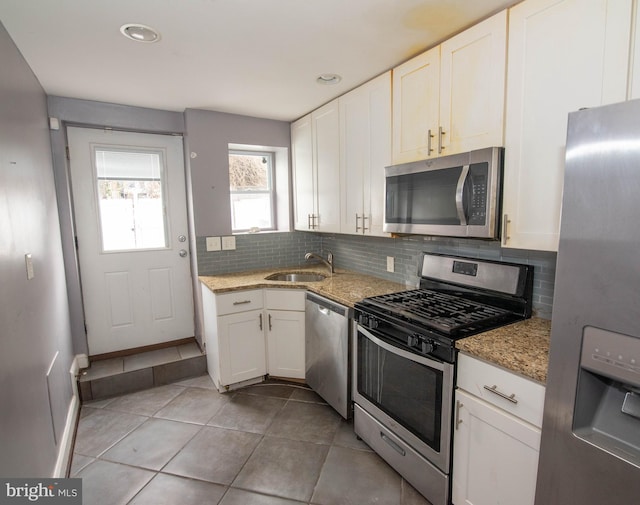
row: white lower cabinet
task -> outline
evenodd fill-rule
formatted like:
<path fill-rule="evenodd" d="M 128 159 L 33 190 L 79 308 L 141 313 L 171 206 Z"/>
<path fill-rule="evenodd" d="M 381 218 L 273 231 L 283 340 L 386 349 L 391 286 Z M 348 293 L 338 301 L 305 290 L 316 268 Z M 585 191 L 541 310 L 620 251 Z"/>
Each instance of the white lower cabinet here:
<path fill-rule="evenodd" d="M 204 333 L 206 345 L 208 371 L 217 389 L 223 391 L 241 383 L 258 382 L 267 374 L 285 378 L 304 378 L 304 308 L 305 290 L 264 289 L 215 294 L 202 284 L 202 294 L 204 314 Z"/>
<path fill-rule="evenodd" d="M 534 501 L 541 430 L 538 424 L 542 416 L 544 389 L 542 385 L 465 355 L 460 355 L 458 387 L 455 398 L 454 442 L 452 480 L 452 501 L 454 505 L 495 505 L 504 504 L 533 505 Z M 523 415 L 533 422 L 522 419 L 517 409 L 524 406 Z"/>
<path fill-rule="evenodd" d="M 263 317 L 262 310 L 247 311 L 218 317 L 217 325 L 219 334 L 219 358 L 220 380 L 221 385 L 227 385 L 240 382 L 262 376 L 266 374 L 265 351 L 265 342 L 261 319 Z"/>
<path fill-rule="evenodd" d="M 277 377 L 305 379 L 305 291 L 299 290 L 271 289 L 264 289 L 265 301 L 267 356 L 267 371 L 269 375 Z"/>

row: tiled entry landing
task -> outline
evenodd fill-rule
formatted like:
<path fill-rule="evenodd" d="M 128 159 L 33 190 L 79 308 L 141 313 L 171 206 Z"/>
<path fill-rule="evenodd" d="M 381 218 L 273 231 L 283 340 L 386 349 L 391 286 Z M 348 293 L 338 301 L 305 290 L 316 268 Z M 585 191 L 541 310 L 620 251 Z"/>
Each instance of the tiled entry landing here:
<path fill-rule="evenodd" d="M 314 392 L 300 385 L 265 383 L 222 394 L 218 393 L 209 377 L 204 376 L 110 399 L 83 404 L 77 432 L 70 476 L 83 478 L 83 503 L 98 505 L 431 505 L 366 445 L 355 437 L 351 423 L 345 421 Z"/>
<path fill-rule="evenodd" d="M 202 375 L 207 371 L 206 357 L 195 342 L 156 350 L 127 356 L 96 361 L 92 362 L 90 367 L 82 372 L 78 380 L 80 397 L 83 402 L 111 397 L 122 394 L 143 390 L 177 381 Z"/>

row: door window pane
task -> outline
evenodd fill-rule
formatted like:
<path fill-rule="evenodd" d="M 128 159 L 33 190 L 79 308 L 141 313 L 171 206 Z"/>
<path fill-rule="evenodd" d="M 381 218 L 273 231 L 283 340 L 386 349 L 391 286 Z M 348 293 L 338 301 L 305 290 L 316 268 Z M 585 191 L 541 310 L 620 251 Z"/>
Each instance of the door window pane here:
<path fill-rule="evenodd" d="M 101 147 L 94 148 L 99 208 L 99 217 L 103 251 L 110 252 L 123 250 L 167 248 L 166 220 L 163 187 L 164 159 L 161 151 L 126 151 Z"/>

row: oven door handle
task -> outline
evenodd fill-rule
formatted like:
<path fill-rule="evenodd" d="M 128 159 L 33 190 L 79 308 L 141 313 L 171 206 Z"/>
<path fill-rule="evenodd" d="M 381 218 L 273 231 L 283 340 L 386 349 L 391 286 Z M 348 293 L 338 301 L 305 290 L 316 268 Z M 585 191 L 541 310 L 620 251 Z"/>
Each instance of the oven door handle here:
<path fill-rule="evenodd" d="M 467 224 L 467 218 L 465 210 L 464 193 L 464 189 L 465 183 L 467 179 L 469 171 L 469 165 L 464 165 L 458 180 L 455 199 L 456 203 L 456 207 L 459 220 L 461 225 L 466 226 Z"/>
<path fill-rule="evenodd" d="M 436 370 L 443 371 L 453 368 L 453 365 L 430 359 L 420 355 L 403 350 L 384 341 L 374 335 L 367 329 L 358 324 L 358 331 L 378 346 L 392 353 L 404 358 L 424 365 Z"/>

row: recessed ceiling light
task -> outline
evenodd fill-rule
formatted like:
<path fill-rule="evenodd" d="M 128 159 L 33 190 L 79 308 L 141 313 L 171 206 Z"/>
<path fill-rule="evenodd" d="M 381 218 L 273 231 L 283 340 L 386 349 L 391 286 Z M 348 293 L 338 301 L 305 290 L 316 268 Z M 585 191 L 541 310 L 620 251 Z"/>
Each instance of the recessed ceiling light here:
<path fill-rule="evenodd" d="M 327 85 L 333 85 L 339 83 L 341 80 L 341 76 L 340 76 L 336 74 L 321 74 L 321 75 L 317 77 L 316 82 L 320 84 Z"/>
<path fill-rule="evenodd" d="M 120 32 L 126 37 L 134 41 L 152 43 L 160 40 L 160 35 L 156 30 L 148 26 L 139 24 L 126 24 L 120 27 Z"/>

